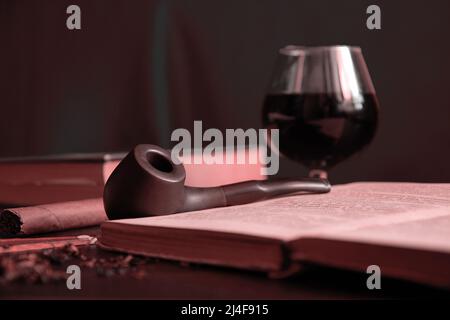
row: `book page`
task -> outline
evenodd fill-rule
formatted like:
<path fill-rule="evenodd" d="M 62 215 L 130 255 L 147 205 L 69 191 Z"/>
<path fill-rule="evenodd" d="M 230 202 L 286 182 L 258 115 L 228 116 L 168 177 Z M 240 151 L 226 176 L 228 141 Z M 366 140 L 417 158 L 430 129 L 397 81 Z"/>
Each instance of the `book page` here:
<path fill-rule="evenodd" d="M 373 225 L 396 223 L 450 215 L 450 184 L 392 183 L 369 182 L 334 186 L 329 194 L 323 194 L 297 195 L 249 204 L 231 207 L 220 208 L 156 217 L 120 220 L 112 223 L 122 223 L 185 229 L 196 229 L 248 235 L 289 241 L 304 236 L 322 233 L 326 231 L 343 232 Z"/>
<path fill-rule="evenodd" d="M 390 219 L 386 222 L 367 224 L 352 230 L 339 229 L 331 229 L 320 232 L 315 235 L 311 234 L 312 237 L 316 236 L 322 239 L 333 240 L 338 240 L 363 243 L 392 246 L 404 248 L 418 249 L 450 253 L 450 210 L 447 209 L 447 214 L 443 215 L 439 209 L 415 212 L 413 219 L 398 219 L 392 220 Z"/>

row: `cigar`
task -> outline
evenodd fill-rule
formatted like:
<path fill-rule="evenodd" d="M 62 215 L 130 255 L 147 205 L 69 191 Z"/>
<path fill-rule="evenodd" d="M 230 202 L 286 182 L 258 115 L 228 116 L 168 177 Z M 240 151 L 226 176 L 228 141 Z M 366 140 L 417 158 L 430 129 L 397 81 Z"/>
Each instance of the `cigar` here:
<path fill-rule="evenodd" d="M 107 219 L 101 197 L 95 199 L 91 199 L 50 204 L 26 207 L 3 209 L 0 213 L 0 237 L 22 236 L 52 232 L 98 225 Z"/>

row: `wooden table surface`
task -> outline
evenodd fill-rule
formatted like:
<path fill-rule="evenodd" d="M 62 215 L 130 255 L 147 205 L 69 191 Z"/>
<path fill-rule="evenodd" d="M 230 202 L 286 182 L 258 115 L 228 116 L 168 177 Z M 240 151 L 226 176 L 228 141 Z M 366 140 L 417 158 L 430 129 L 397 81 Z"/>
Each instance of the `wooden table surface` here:
<path fill-rule="evenodd" d="M 153 260 L 139 266 L 135 270 L 142 271 L 143 277 L 138 278 L 129 274 L 108 276 L 99 276 L 95 268 L 81 268 L 81 290 L 68 290 L 64 280 L 45 284 L 11 283 L 0 285 L 0 299 L 159 299 L 329 299 L 368 299 L 391 298 L 423 298 L 450 297 L 450 292 L 396 280 L 382 278 L 382 290 L 367 290 L 366 285 L 367 274 L 364 274 L 318 267 L 311 267 L 296 275 L 283 279 L 270 279 L 265 274 L 226 268 L 182 264 L 175 262 L 160 260 Z M 107 252 L 96 247 L 83 247 L 80 251 L 89 257 L 104 258 L 117 257 L 116 253 Z M 78 257 L 64 263 L 67 265 L 80 263 Z M 61 270 L 65 270 L 66 266 L 61 266 Z"/>

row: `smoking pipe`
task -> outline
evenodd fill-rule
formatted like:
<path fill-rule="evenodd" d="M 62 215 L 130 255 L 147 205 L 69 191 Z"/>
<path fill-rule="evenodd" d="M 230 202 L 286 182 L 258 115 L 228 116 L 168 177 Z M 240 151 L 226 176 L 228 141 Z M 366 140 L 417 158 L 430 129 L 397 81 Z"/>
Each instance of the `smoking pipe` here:
<path fill-rule="evenodd" d="M 165 215 L 189 211 L 248 203 L 277 196 L 301 192 L 316 193 L 325 193 L 330 191 L 330 185 L 328 181 L 323 179 L 314 179 L 266 181 L 249 181 L 221 186 L 205 188 L 190 187 L 184 185 L 186 174 L 182 164 L 174 164 L 169 151 L 154 145 L 145 144 L 136 146 L 119 164 L 110 176 L 105 186 L 103 198 L 106 212 L 109 219 L 121 219 Z"/>

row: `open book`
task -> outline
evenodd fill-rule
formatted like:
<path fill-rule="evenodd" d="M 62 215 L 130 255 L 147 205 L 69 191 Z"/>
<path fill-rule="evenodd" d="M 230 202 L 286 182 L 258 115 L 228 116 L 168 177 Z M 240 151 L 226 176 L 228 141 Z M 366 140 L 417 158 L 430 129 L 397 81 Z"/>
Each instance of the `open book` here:
<path fill-rule="evenodd" d="M 270 200 L 251 204 L 157 217 L 111 221 L 102 224 L 101 245 L 109 249 L 170 259 L 274 272 L 292 269 L 303 263 L 311 263 L 366 272 L 369 265 L 379 265 L 382 276 L 395 277 L 442 287 L 450 288 L 450 184 L 390 183 L 357 183 L 335 186 L 329 194 L 313 195 L 298 195 Z"/>

